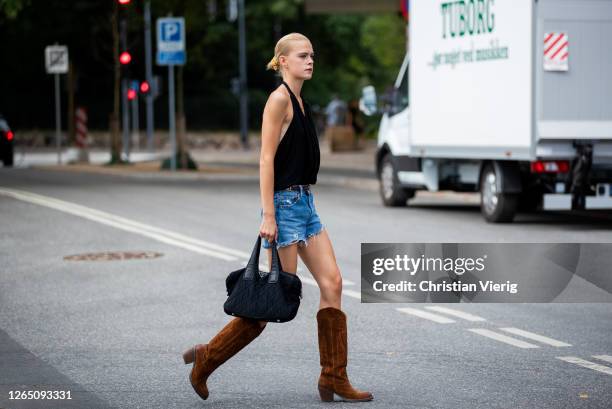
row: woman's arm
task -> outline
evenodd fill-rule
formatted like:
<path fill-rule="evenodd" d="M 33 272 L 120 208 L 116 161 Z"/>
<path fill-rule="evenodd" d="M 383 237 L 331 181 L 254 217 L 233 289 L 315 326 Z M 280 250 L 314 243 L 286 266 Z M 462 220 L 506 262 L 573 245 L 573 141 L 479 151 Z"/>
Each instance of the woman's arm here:
<path fill-rule="evenodd" d="M 260 186 L 261 202 L 263 213 L 263 220 L 260 229 L 260 235 L 269 241 L 276 240 L 277 235 L 273 197 L 274 191 L 274 159 L 279 142 L 282 125 L 286 115 L 289 98 L 281 93 L 275 91 L 270 96 L 264 108 L 262 124 L 261 141 L 260 166 Z"/>

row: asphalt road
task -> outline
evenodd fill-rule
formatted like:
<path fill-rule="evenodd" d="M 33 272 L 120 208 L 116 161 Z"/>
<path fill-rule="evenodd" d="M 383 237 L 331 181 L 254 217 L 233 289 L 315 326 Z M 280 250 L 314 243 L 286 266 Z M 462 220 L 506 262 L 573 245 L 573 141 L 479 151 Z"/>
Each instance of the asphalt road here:
<path fill-rule="evenodd" d="M 105 175 L 37 171 L 29 169 L 0 169 L 0 408 L 46 408 L 50 407 L 125 408 L 296 408 L 329 407 L 319 401 L 316 384 L 320 372 L 315 318 L 320 292 L 301 263 L 298 272 L 304 283 L 304 296 L 297 318 L 286 324 L 269 324 L 261 336 L 214 373 L 209 380 L 210 400 L 200 401 L 187 382 L 189 368 L 182 363 L 181 352 L 195 342 L 206 342 L 230 319 L 221 308 L 226 297 L 224 283 L 227 273 L 243 265 L 257 236 L 260 209 L 258 185 L 251 182 L 137 180 Z M 333 407 L 424 408 L 606 408 L 612 400 L 612 304 L 361 304 L 359 298 L 360 242 L 612 242 L 612 218 L 601 214 L 593 217 L 558 214 L 521 214 L 510 226 L 484 223 L 477 208 L 463 196 L 418 197 L 408 208 L 383 208 L 375 192 L 319 184 L 315 189 L 315 204 L 332 240 L 344 280 L 343 308 L 349 317 L 349 376 L 354 386 L 373 392 L 374 401 L 357 405 L 338 403 Z M 9 392 L 19 390 L 72 391 L 72 400 L 10 400 Z M 122 260 L 71 260 L 64 257 L 110 251 L 146 254 L 151 258 Z"/>

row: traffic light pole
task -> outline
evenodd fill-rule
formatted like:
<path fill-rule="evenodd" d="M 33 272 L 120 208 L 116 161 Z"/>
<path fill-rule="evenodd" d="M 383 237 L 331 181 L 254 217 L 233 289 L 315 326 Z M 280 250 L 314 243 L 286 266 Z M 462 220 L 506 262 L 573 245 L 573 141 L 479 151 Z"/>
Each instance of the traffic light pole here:
<path fill-rule="evenodd" d="M 153 82 L 152 67 L 152 56 L 151 33 L 151 16 L 150 1 L 146 1 L 144 10 L 145 30 L 145 74 L 146 80 L 150 88 Z M 151 87 L 145 98 L 146 104 L 146 123 L 147 145 L 147 149 L 153 152 L 154 111 L 153 108 L 153 95 Z"/>
<path fill-rule="evenodd" d="M 128 86 L 128 81 L 124 74 L 122 76 L 121 82 L 122 106 L 122 138 L 125 156 L 125 160 L 129 161 L 129 110 L 127 94 Z M 122 50 L 127 50 L 127 27 L 125 18 L 122 18 L 120 22 L 120 32 L 121 46 Z"/>
<path fill-rule="evenodd" d="M 121 82 L 122 100 L 122 141 L 125 159 L 127 161 L 129 161 L 129 108 L 128 103 L 129 103 L 127 95 L 128 87 L 127 79 L 122 78 Z"/>
<path fill-rule="evenodd" d="M 139 109 L 138 105 L 139 103 L 138 90 L 135 95 L 131 102 L 132 118 L 132 143 L 135 149 L 138 150 L 140 149 L 140 140 L 139 117 Z"/>
<path fill-rule="evenodd" d="M 248 105 L 247 82 L 246 59 L 245 21 L 244 0 L 238 0 L 239 49 L 240 90 L 240 116 L 241 136 L 241 140 L 244 149 L 249 149 L 248 132 Z"/>

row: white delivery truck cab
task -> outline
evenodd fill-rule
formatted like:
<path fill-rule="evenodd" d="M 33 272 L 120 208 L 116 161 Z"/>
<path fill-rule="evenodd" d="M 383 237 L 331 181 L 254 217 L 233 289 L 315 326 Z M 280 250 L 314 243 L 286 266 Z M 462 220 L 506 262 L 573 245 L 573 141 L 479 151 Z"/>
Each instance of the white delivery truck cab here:
<path fill-rule="evenodd" d="M 409 49 L 397 77 L 393 102 L 385 110 L 379 129 L 376 162 L 382 200 L 386 206 L 404 206 L 417 190 L 481 191 L 481 213 L 490 222 L 511 222 L 517 210 L 539 208 L 554 210 L 591 209 L 612 209 L 612 0 L 411 0 L 410 5 Z M 372 87 L 365 87 L 361 107 L 376 107 L 376 97 Z"/>

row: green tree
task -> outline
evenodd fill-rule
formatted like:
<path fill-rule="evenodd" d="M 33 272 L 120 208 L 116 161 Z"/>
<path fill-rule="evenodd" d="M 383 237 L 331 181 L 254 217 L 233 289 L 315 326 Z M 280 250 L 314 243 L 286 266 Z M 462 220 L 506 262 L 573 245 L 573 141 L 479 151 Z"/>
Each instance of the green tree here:
<path fill-rule="evenodd" d="M 30 0 L 0 0 L 0 15 L 4 15 L 9 19 L 15 19 L 20 12 L 23 8 L 29 5 Z"/>

